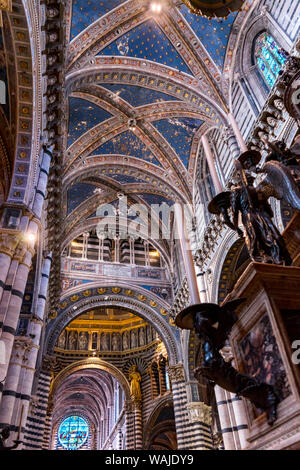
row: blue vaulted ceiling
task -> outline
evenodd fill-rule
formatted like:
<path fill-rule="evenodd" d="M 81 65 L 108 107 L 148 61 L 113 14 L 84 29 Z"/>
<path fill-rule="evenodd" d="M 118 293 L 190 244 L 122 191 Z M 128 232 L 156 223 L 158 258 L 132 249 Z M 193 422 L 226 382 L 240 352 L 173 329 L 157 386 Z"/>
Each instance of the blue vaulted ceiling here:
<path fill-rule="evenodd" d="M 135 2 L 128 2 L 125 8 L 133 8 L 123 20 L 124 24 L 108 23 L 107 33 L 103 31 L 104 19 L 101 28 L 101 42 L 96 29 L 90 45 L 84 43 L 81 51 L 80 41 L 72 45 L 78 52 L 85 54 L 89 61 L 92 55 L 116 57 L 108 60 L 109 68 L 112 63 L 120 64 L 119 57 L 130 57 L 143 59 L 170 67 L 191 76 L 192 72 L 183 58 L 175 48 L 176 41 L 181 40 L 179 31 L 182 24 L 178 26 L 178 37 L 170 27 L 171 40 L 165 33 L 165 29 L 153 14 L 149 19 L 147 8 L 145 18 Z M 225 19 L 210 19 L 190 13 L 187 7 L 182 4 L 176 7 L 176 14 L 180 13 L 193 31 L 219 69 L 223 69 L 229 39 L 237 13 L 232 13 Z M 184 174 L 184 168 L 178 164 L 178 159 L 188 170 L 192 142 L 196 132 L 203 124 L 202 119 L 175 117 L 154 121 L 153 112 L 144 118 L 164 137 L 175 152 L 173 169 Z M 91 155 L 110 155 L 114 154 L 131 156 L 157 165 L 153 172 L 161 173 L 162 166 L 157 156 L 141 140 L 137 129 L 136 133 L 129 130 L 113 137 L 108 141 L 98 147 Z M 110 118 L 111 114 L 95 104 L 80 98 L 69 98 L 69 117 L 68 146 L 75 142 L 79 137 L 98 124 Z M 114 82 L 114 74 L 107 73 L 104 85 L 102 75 L 99 85 L 109 90 L 130 104 L 133 108 L 152 104 L 154 111 L 157 103 L 169 101 L 181 101 L 175 97 L 154 89 L 158 85 L 155 83 L 151 89 L 141 86 Z M 72 7 L 70 41 L 102 16 L 119 7 L 124 12 L 126 0 L 73 0 Z M 68 191 L 68 212 L 92 195 L 96 187 L 90 184 L 78 183 Z M 134 183 L 140 183 L 144 180 L 130 174 L 128 167 L 129 174 L 124 174 L 125 167 L 121 166 L 106 168 L 105 175 L 123 185 Z M 114 116 L 120 116 L 123 124 L 127 115 L 131 114 L 131 110 L 114 100 L 109 102 L 117 107 Z M 161 196 L 142 194 L 144 200 L 162 202 Z M 166 25 L 174 22 L 166 8 L 163 13 Z M 155 74 L 164 81 L 165 77 L 160 77 L 157 66 L 151 63 L 150 68 L 155 69 Z M 194 77 L 184 77 L 186 81 L 198 80 L 198 75 Z M 184 76 L 169 70 L 170 77 Z M 134 27 L 130 30 L 125 29 L 129 20 Z M 198 62 L 198 56 L 192 54 L 194 62 Z M 130 79 L 126 77 L 122 80 L 129 82 Z M 117 38 L 110 43 L 112 37 Z M 118 73 L 116 80 L 120 81 Z M 101 43 L 103 48 L 99 51 Z M 143 84 L 148 84 L 146 79 Z M 163 118 L 163 114 L 157 117 Z M 172 166 L 172 160 L 168 163 Z M 104 160 L 109 161 L 109 157 Z"/>
<path fill-rule="evenodd" d="M 114 137 L 110 140 L 101 145 L 97 150 L 93 152 L 94 155 L 105 154 L 118 154 L 132 156 L 155 164 L 160 165 L 159 161 L 155 157 L 153 154 L 144 144 L 133 132 L 128 130 Z"/>
<path fill-rule="evenodd" d="M 91 24 L 99 18 L 120 5 L 127 0 L 105 0 L 101 1 L 97 0 L 73 0 L 72 7 L 72 15 L 71 36 L 71 40 Z"/>
<path fill-rule="evenodd" d="M 151 206 L 151 205 L 156 204 L 160 205 L 164 203 L 168 204 L 169 205 L 173 205 L 173 201 L 172 201 L 169 199 L 160 195 L 145 193 L 141 193 L 140 196 L 147 203 Z"/>
<path fill-rule="evenodd" d="M 155 90 L 151 90 L 143 87 L 134 85 L 106 84 L 102 84 L 102 86 L 116 94 L 126 101 L 131 105 L 135 107 L 141 106 L 152 103 L 156 103 L 164 101 L 173 101 L 179 99 L 169 95 Z"/>
<path fill-rule="evenodd" d="M 175 117 L 177 118 L 162 119 L 152 123 L 156 128 L 168 142 L 175 151 L 184 164 L 186 168 L 188 168 L 191 145 L 196 131 L 200 128 L 203 123 L 204 122 L 198 119 L 188 118 L 179 118 Z"/>
<path fill-rule="evenodd" d="M 237 14 L 238 13 L 231 13 L 227 19 L 214 18 L 210 19 L 190 13 L 189 9 L 184 4 L 179 7 L 182 14 L 214 61 L 222 70 L 223 66 L 228 42 L 232 26 Z"/>
<path fill-rule="evenodd" d="M 84 99 L 71 97 L 69 100 L 69 114 L 68 137 L 68 147 L 83 134 L 98 124 L 106 120 L 112 115 L 100 107 Z"/>
<path fill-rule="evenodd" d="M 67 195 L 67 214 L 71 213 L 75 208 L 83 202 L 94 194 L 97 187 L 94 185 L 87 183 L 75 183 L 68 188 Z"/>
<path fill-rule="evenodd" d="M 105 175 L 117 182 L 123 184 L 127 184 L 140 183 L 141 181 L 142 180 L 138 180 L 136 177 L 129 175 L 127 175 L 119 173 L 113 172 L 113 169 L 112 172 L 109 172 Z"/>
<path fill-rule="evenodd" d="M 161 29 L 153 19 L 151 19 L 134 28 L 117 40 L 105 48 L 100 53 L 100 55 L 137 57 L 138 58 L 145 59 L 166 65 L 191 75 L 192 74 L 190 70 Z"/>

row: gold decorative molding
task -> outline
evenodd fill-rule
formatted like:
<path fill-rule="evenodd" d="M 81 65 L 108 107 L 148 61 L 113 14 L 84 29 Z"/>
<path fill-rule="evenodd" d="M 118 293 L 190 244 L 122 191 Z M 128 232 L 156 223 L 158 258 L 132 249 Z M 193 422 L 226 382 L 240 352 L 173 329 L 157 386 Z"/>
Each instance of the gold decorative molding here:
<path fill-rule="evenodd" d="M 3 25 L 2 16 L 2 11 L 12 12 L 12 0 L 0 0 L 0 27 L 4 26 Z"/>
<path fill-rule="evenodd" d="M 205 402 L 191 402 L 187 404 L 187 409 L 190 423 L 201 422 L 206 424 L 211 427 L 212 421 L 212 408 L 204 403 Z"/>

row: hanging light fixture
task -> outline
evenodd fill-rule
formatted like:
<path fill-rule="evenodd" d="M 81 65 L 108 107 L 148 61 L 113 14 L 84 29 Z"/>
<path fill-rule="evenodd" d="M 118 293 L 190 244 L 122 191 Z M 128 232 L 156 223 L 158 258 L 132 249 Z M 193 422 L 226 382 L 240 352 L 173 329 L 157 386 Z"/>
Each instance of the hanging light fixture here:
<path fill-rule="evenodd" d="M 226 17 L 232 12 L 236 11 L 241 10 L 245 0 L 183 0 L 184 4 L 189 8 L 191 12 L 201 16 L 205 16 L 210 18 L 215 17 Z"/>
<path fill-rule="evenodd" d="M 160 13 L 162 9 L 162 7 L 161 3 L 155 2 L 155 1 L 151 3 L 150 8 L 151 6 L 151 11 L 155 13 Z"/>

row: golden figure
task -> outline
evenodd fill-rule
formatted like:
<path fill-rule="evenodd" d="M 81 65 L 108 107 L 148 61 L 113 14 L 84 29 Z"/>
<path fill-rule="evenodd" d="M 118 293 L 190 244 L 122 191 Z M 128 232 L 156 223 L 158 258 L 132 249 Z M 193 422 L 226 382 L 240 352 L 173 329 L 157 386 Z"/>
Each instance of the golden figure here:
<path fill-rule="evenodd" d="M 136 365 L 132 365 L 129 370 L 130 388 L 130 393 L 131 397 L 135 400 L 141 400 L 142 397 L 141 392 L 140 381 L 141 383 L 141 375 L 138 371 Z"/>

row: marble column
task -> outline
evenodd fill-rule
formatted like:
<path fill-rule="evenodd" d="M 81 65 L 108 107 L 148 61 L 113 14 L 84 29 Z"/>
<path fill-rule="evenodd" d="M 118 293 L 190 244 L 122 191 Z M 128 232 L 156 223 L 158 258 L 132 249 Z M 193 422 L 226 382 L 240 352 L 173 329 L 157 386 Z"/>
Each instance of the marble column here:
<path fill-rule="evenodd" d="M 6 280 L 11 263 L 14 254 L 18 244 L 20 240 L 20 232 L 16 232 L 15 230 L 0 229 L 0 264 L 1 268 L 0 273 L 0 300 L 1 302 L 3 292 L 6 282 Z"/>
<path fill-rule="evenodd" d="M 129 240 L 130 256 L 130 264 L 135 264 L 135 246 L 134 246 L 135 244 L 134 239 L 130 237 Z"/>
<path fill-rule="evenodd" d="M 225 450 L 236 450 L 234 435 L 233 437 L 233 430 L 231 425 L 231 421 L 228 409 L 228 403 L 226 393 L 226 391 L 217 385 L 214 388 L 218 410 L 219 420 L 220 420 L 220 424 Z"/>
<path fill-rule="evenodd" d="M 201 139 L 203 146 L 205 155 L 208 165 L 212 179 L 215 189 L 215 190 L 217 194 L 223 191 L 223 187 L 219 178 L 216 168 L 215 160 L 207 135 L 203 135 Z"/>
<path fill-rule="evenodd" d="M 52 258 L 52 254 L 50 253 L 44 258 L 41 273 L 38 298 L 36 308 L 36 314 L 31 317 L 28 329 L 28 333 L 32 339 L 32 346 L 28 355 L 26 366 L 23 371 L 23 375 L 24 375 L 22 388 L 19 393 L 29 397 L 31 394 L 34 378 L 38 353 L 42 330 L 44 323 L 44 318 L 46 298 Z M 24 405 L 23 415 L 24 423 L 26 423 L 28 412 L 28 407 L 26 402 Z"/>
<path fill-rule="evenodd" d="M 55 367 L 56 359 L 54 356 L 44 356 L 42 366 L 43 367 L 39 370 L 37 388 L 35 393 L 38 400 L 37 406 L 30 409 L 27 416 L 26 429 L 24 433 L 24 442 L 22 448 L 31 450 L 33 449 L 38 450 L 43 448 L 47 448 L 50 444 L 50 431 L 47 425 L 52 422 L 48 420 L 51 416 L 53 407 L 53 403 L 49 399 L 50 390 L 53 377 L 53 368 Z M 38 410 L 38 416 L 37 413 L 37 408 Z"/>
<path fill-rule="evenodd" d="M 120 261 L 120 238 L 118 236 L 114 239 L 115 247 L 115 257 L 114 262 L 119 263 Z"/>
<path fill-rule="evenodd" d="M 29 271 L 31 266 L 32 258 L 34 254 L 35 237 L 37 236 L 38 227 L 36 221 L 33 220 L 29 222 L 27 233 L 31 233 L 33 236 L 33 240 L 26 243 L 19 244 L 15 256 L 15 260 L 19 262 L 16 266 L 15 274 L 11 280 L 11 283 L 9 291 L 9 296 L 3 296 L 0 305 L 0 322 L 2 329 L 1 341 L 5 344 L 5 363 L 0 365 L 0 380 L 3 381 L 7 375 L 7 371 L 13 345 L 16 330 L 18 322 Z"/>
<path fill-rule="evenodd" d="M 133 404 L 131 400 L 126 400 L 124 405 L 125 413 L 125 418 L 126 440 L 126 450 L 131 450 L 135 449 L 135 432 L 134 419 L 133 408 Z"/>
<path fill-rule="evenodd" d="M 228 117 L 228 121 L 231 126 L 236 138 L 241 151 L 242 152 L 244 152 L 248 150 L 247 146 L 240 130 L 235 118 L 232 113 L 229 113 L 227 117 Z"/>
<path fill-rule="evenodd" d="M 184 213 L 183 206 L 177 202 L 174 206 L 175 208 L 175 217 L 181 249 L 187 280 L 188 287 L 192 303 L 196 304 L 200 303 L 200 299 L 197 280 L 193 258 L 189 239 L 187 238 L 186 231 Z"/>
<path fill-rule="evenodd" d="M 31 341 L 25 337 L 20 337 L 15 340 L 10 360 L 2 395 L 0 410 L 0 427 L 11 426 L 12 434 L 11 432 L 10 440 L 15 439 L 14 432 L 18 429 L 17 423 L 13 423 L 13 412 L 14 414 L 18 393 L 18 389 L 22 365 L 26 358 L 26 354 L 27 350 L 30 346 Z M 25 397 L 29 402 L 30 398 L 30 395 Z M 25 396 L 23 389 L 21 392 L 24 398 Z M 9 441 L 7 444 L 11 444 Z"/>
<path fill-rule="evenodd" d="M 141 400 L 135 400 L 134 398 L 133 402 L 134 414 L 134 428 L 135 444 L 134 446 L 135 450 L 142 450 L 143 441 L 142 422 L 142 413 Z"/>
<path fill-rule="evenodd" d="M 122 450 L 123 442 L 123 435 L 121 426 L 118 426 L 118 450 Z"/>
<path fill-rule="evenodd" d="M 207 291 L 205 281 L 205 274 L 201 269 L 200 267 L 196 265 L 195 270 L 196 268 L 196 273 L 200 298 L 201 303 L 206 303 L 208 300 Z"/>
<path fill-rule="evenodd" d="M 232 406 L 234 412 L 236 427 L 238 433 L 240 444 L 240 449 L 245 449 L 249 444 L 248 438 L 249 434 L 248 422 L 244 403 L 242 398 L 238 397 L 234 394 L 231 394 L 231 398 Z"/>
<path fill-rule="evenodd" d="M 186 383 L 183 364 L 178 364 L 174 365 L 170 365 L 168 369 L 173 398 L 175 421 L 177 440 L 179 450 L 212 450 L 212 442 L 210 429 L 210 425 L 202 421 L 191 421 L 188 409 L 189 404 L 187 400 Z"/>
<path fill-rule="evenodd" d="M 145 240 L 144 243 L 145 252 L 144 250 L 145 256 L 145 266 L 150 266 L 149 248 L 149 242 Z"/>
<path fill-rule="evenodd" d="M 36 191 L 33 205 L 32 209 L 34 213 L 39 219 L 41 218 L 43 206 L 47 188 L 48 180 L 50 165 L 52 157 L 52 153 L 54 145 L 50 147 L 44 146 L 42 150 L 41 161 L 39 176 L 37 185 L 35 191 Z"/>

